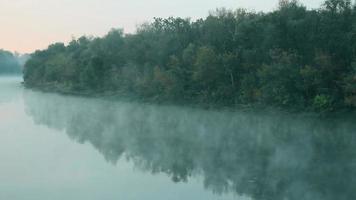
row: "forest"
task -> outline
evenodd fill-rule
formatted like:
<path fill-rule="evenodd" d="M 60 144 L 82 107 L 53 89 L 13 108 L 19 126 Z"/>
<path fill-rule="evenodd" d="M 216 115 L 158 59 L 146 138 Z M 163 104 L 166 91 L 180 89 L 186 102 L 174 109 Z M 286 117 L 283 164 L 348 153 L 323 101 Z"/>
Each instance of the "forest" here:
<path fill-rule="evenodd" d="M 18 55 L 15 55 L 12 53 L 11 52 L 0 49 L 0 75 L 3 74 L 21 74 L 22 70 L 21 67 L 21 63 L 19 59 L 22 56 Z"/>
<path fill-rule="evenodd" d="M 51 44 L 47 49 L 34 52 L 24 68 L 24 79 L 26 87 L 42 89 L 59 92 L 77 94 L 115 95 L 145 101 L 230 107 L 241 106 L 256 106 L 322 112 L 356 108 L 356 6 L 349 0 L 327 0 L 317 9 L 308 9 L 296 0 L 281 0 L 274 11 L 266 12 L 258 12 L 241 9 L 231 10 L 223 8 L 213 11 L 204 19 L 193 20 L 176 17 L 164 18 L 156 18 L 151 22 L 145 23 L 138 27 L 135 33 L 127 34 L 121 29 L 113 29 L 103 37 L 83 36 L 73 40 L 67 44 L 61 43 Z"/>

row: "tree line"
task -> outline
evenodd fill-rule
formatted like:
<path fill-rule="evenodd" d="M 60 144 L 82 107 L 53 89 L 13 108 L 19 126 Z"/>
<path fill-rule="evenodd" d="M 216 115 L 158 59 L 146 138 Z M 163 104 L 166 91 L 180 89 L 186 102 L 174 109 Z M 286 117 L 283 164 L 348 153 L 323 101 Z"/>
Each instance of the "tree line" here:
<path fill-rule="evenodd" d="M 240 9 L 235 10 L 219 9 L 210 13 L 208 17 L 194 21 L 181 18 L 155 18 L 153 22 L 141 25 L 134 34 L 124 34 L 122 29 L 113 29 L 103 37 L 90 37 L 84 36 L 72 40 L 68 45 L 57 43 L 50 45 L 47 49 L 34 52 L 25 66 L 24 75 L 25 84 L 29 87 L 47 88 L 63 92 L 104 94 L 105 93 L 116 94 L 149 101 L 217 105 L 225 106 L 248 105 L 257 105 L 320 111 L 328 111 L 353 108 L 356 104 L 356 8 L 350 0 L 326 0 L 319 9 L 308 9 L 296 0 L 281 0 L 276 10 L 269 12 L 257 12 Z"/>
<path fill-rule="evenodd" d="M 11 52 L 0 49 L 0 74 L 19 74 L 22 72 L 21 63 L 19 59 L 21 57 L 20 55 L 11 53 Z"/>

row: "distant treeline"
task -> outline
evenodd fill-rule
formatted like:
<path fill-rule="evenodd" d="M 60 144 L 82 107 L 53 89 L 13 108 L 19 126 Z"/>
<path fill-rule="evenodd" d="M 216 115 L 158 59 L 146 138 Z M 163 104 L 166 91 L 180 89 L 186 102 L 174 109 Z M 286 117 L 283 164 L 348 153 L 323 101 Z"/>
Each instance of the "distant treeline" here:
<path fill-rule="evenodd" d="M 60 43 L 52 44 L 44 51 L 36 51 L 26 65 L 24 78 L 27 86 L 51 89 L 63 92 L 82 93 L 109 93 L 138 98 L 142 100 L 229 106 L 242 105 L 256 105 L 322 111 L 329 111 L 356 107 L 356 7 L 348 0 L 327 0 L 319 9 L 309 10 L 298 2 L 285 0 L 280 2 L 277 9 L 268 13 L 247 11 L 242 9 L 234 10 L 218 9 L 206 18 L 194 21 L 180 18 L 155 18 L 154 22 L 145 24 L 139 27 L 135 34 L 123 34 L 122 30 L 112 30 L 103 38 L 89 37 L 82 37 L 73 40 L 67 45 Z"/>
<path fill-rule="evenodd" d="M 20 60 L 19 60 L 21 56 L 19 55 L 15 55 L 12 53 L 11 52 L 0 49 L 0 74 L 17 74 L 22 72 L 21 64 Z"/>

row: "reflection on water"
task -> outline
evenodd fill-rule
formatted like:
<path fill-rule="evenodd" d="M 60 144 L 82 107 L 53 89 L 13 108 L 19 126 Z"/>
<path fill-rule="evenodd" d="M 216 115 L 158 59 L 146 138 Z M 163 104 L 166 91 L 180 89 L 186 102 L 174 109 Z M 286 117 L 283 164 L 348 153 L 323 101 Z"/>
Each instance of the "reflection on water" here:
<path fill-rule="evenodd" d="M 62 96 L 53 94 L 44 94 L 26 90 L 24 94 L 26 111 L 34 120 L 38 124 L 45 125 L 53 129 L 65 131 L 70 138 L 80 143 L 91 143 L 108 161 L 115 164 L 122 156 L 134 163 L 137 168 L 150 173 L 164 173 L 175 182 L 188 182 L 196 176 L 202 176 L 205 188 L 218 194 L 231 193 L 247 196 L 256 200 L 347 200 L 356 199 L 356 153 L 355 120 L 351 117 L 340 119 L 319 119 L 309 116 L 266 113 L 219 112 L 168 106 L 156 106 L 132 103 L 120 103 L 101 100 Z"/>
<path fill-rule="evenodd" d="M 105 162 L 102 156 L 89 143 L 80 145 L 70 140 L 65 133 L 68 130 L 62 129 L 70 123 L 67 119 L 61 118 L 70 114 L 68 110 L 59 109 L 57 114 L 50 107 L 63 100 L 56 100 L 40 93 L 33 93 L 22 88 L 20 81 L 16 79 L 7 85 L 3 91 L 10 91 L 13 96 L 0 104 L 0 200 L 90 200 L 96 200 L 100 199 L 111 200 L 121 199 L 126 200 L 140 200 L 144 199 L 161 200 L 201 199 L 208 200 L 230 200 L 234 199 L 247 200 L 251 198 L 239 196 L 233 193 L 226 193 L 220 196 L 204 189 L 202 182 L 202 176 L 191 178 L 188 182 L 174 183 L 163 173 L 150 173 L 137 169 L 132 161 L 127 161 L 123 155 L 116 165 Z M 44 116 L 46 121 L 39 120 L 35 123 L 35 118 L 25 113 L 25 100 L 29 111 L 39 111 L 36 115 Z M 72 104 L 72 110 L 81 104 Z M 73 102 L 67 98 L 69 108 Z M 30 99 L 38 102 L 33 101 L 29 105 Z M 0 84 L 4 82 L 0 78 Z M 82 99 L 85 105 L 86 100 Z"/>

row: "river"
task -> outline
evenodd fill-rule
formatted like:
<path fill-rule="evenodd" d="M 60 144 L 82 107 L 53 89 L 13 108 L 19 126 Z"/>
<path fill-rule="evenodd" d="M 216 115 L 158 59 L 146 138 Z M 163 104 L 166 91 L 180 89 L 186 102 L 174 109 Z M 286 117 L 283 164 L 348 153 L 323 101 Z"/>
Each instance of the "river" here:
<path fill-rule="evenodd" d="M 22 87 L 20 77 L 0 77 L 0 199 L 9 200 L 132 200 L 299 200 L 356 200 L 356 120 L 353 115 L 342 117 L 324 118 L 303 114 L 287 114 L 275 112 L 241 112 L 204 110 L 195 108 L 127 102 L 113 101 L 102 99 L 66 96 L 29 90 Z"/>

